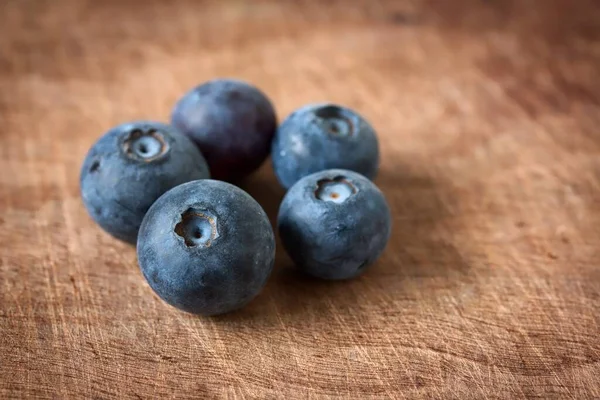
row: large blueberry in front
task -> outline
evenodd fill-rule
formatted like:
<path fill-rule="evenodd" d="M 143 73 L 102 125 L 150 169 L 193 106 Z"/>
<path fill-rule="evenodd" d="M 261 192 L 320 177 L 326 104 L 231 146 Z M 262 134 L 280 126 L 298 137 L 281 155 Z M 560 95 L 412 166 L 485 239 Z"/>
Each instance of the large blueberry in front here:
<path fill-rule="evenodd" d="M 90 216 L 106 231 L 115 237 L 131 243 L 135 243 L 139 227 L 146 212 L 155 200 L 168 190 L 182 183 L 193 180 L 209 178 L 208 165 L 200 152 L 188 138 L 171 126 L 157 122 L 139 121 L 120 125 L 110 130 L 95 143 L 86 156 L 80 173 L 80 187 L 83 201 Z"/>
<path fill-rule="evenodd" d="M 282 124 L 277 131 L 272 147 L 272 160 L 275 173 L 279 181 L 285 188 L 289 188 L 302 177 L 320 171 L 335 168 L 352 170 L 372 179 L 376 176 L 379 164 L 379 154 L 378 141 L 374 130 L 367 121 L 355 112 L 347 108 L 333 104 L 316 104 L 304 106 L 292 113 Z"/>
<path fill-rule="evenodd" d="M 200 180 L 181 185 L 171 190 L 158 199 L 148 212 L 141 226 L 137 246 L 138 261 L 143 274 L 151 287 L 163 300 L 175 307 L 188 312 L 205 315 L 222 314 L 242 307 L 258 294 L 265 284 L 272 270 L 275 253 L 274 234 L 267 216 L 259 204 L 246 192 L 228 183 L 212 180 Z"/>
<path fill-rule="evenodd" d="M 172 115 L 172 123 L 196 143 L 206 158 L 213 177 L 220 180 L 235 181 L 248 175 L 259 167 L 268 156 L 276 127 L 276 117 L 274 109 L 268 98 L 259 89 L 242 81 L 227 79 L 216 79 L 195 87 L 181 98 L 175 106 Z"/>
<path fill-rule="evenodd" d="M 307 176 L 298 181 L 286 194 L 280 208 L 278 218 L 278 228 L 284 247 L 292 259 L 300 269 L 313 276 L 325 279 L 348 279 L 360 274 L 377 259 L 387 244 L 391 230 L 391 218 L 388 205 L 382 193 L 370 180 L 359 174 L 346 170 L 327 170 Z"/>

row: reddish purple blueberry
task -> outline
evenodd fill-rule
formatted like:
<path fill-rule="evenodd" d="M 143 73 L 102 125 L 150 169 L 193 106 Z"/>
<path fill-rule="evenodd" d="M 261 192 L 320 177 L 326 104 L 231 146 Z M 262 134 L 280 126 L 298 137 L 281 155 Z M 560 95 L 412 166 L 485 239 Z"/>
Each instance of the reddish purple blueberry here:
<path fill-rule="evenodd" d="M 275 110 L 269 99 L 259 89 L 245 82 L 229 79 L 215 79 L 193 88 L 179 100 L 172 113 L 172 123 L 195 142 L 207 160 L 213 178 L 228 181 L 236 181 L 248 175 L 260 167 L 269 155 L 272 141 L 277 126 Z"/>

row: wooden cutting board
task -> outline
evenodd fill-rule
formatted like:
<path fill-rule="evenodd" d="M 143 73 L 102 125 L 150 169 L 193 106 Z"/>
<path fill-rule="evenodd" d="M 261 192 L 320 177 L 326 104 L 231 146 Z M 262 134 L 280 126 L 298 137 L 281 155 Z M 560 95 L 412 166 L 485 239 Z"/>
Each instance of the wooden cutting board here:
<path fill-rule="evenodd" d="M 600 399 L 600 5 L 594 0 L 249 1 L 21 1 L 1 2 L 0 19 L 0 398 L 233 398 L 264 399 L 281 398 Z M 175 100 L 191 86 L 218 76 L 238 77 L 255 83 L 273 99 L 281 119 L 305 103 L 327 100 L 347 105 L 363 113 L 379 131 L 382 154 L 381 172 L 377 180 L 393 208 L 393 236 L 384 255 L 364 276 L 352 281 L 335 283 L 315 281 L 297 274 L 280 245 L 274 272 L 265 290 L 244 310 L 217 318 L 202 318 L 179 312 L 160 301 L 145 283 L 137 267 L 134 249 L 109 237 L 91 222 L 79 198 L 78 169 L 90 144 L 113 125 L 138 118 L 167 120 Z M 282 193 L 268 164 L 242 185 L 263 205 L 273 221 Z"/>

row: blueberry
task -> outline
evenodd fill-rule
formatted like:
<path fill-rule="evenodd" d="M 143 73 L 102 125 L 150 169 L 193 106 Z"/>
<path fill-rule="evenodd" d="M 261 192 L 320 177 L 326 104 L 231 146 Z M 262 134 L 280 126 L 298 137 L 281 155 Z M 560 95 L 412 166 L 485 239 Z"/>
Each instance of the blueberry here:
<path fill-rule="evenodd" d="M 259 89 L 242 81 L 227 79 L 216 79 L 196 87 L 187 93 L 176 104 L 172 113 L 172 123 L 196 143 L 206 158 L 213 177 L 220 180 L 235 181 L 248 175 L 259 167 L 268 157 L 277 122 L 274 109 L 270 101 Z"/>
<path fill-rule="evenodd" d="M 273 268 L 275 249 L 274 235 L 268 217 L 258 203 L 244 191 L 228 183 L 212 180 L 201 180 L 180 185 L 160 197 L 148 212 L 141 226 L 137 246 L 138 261 L 142 272 L 152 289 L 166 302 L 179 309 L 196 314 L 213 315 L 225 313 L 242 307 L 258 294 L 265 284 Z"/>
<path fill-rule="evenodd" d="M 379 164 L 379 156 L 378 141 L 374 130 L 365 119 L 350 109 L 334 104 L 314 104 L 302 107 L 291 114 L 282 124 L 277 131 L 272 147 L 272 158 L 274 170 L 279 181 L 285 188 L 289 188 L 302 177 L 320 171 L 335 168 L 352 170 L 372 179 L 376 176 Z"/>
<path fill-rule="evenodd" d="M 325 279 L 348 279 L 360 274 L 379 257 L 389 239 L 391 228 L 391 217 L 387 203 L 381 191 L 369 180 L 363 176 L 352 171 L 332 169 L 312 174 L 299 180 L 286 194 L 280 208 L 278 218 L 278 228 L 284 247 L 292 259 L 300 269 L 313 276 Z"/>
<path fill-rule="evenodd" d="M 80 181 L 81 194 L 87 210 L 92 218 L 106 231 L 117 238 L 135 244 L 139 227 L 146 212 L 155 200 L 168 190 L 184 182 L 210 177 L 206 161 L 199 151 L 187 137 L 172 127 L 158 122 L 139 121 L 120 125 L 110 130 L 95 143 L 86 156 L 81 170 Z"/>

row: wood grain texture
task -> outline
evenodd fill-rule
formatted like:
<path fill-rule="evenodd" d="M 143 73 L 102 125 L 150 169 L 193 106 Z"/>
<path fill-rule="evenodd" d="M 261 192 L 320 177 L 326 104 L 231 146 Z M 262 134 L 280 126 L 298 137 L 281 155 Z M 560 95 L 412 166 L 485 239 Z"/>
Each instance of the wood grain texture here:
<path fill-rule="evenodd" d="M 0 2 L 0 398 L 278 398 L 599 399 L 600 393 L 600 7 L 596 0 L 230 1 L 17 1 Z M 153 294 L 138 271 L 134 249 L 105 235 L 86 214 L 78 194 L 78 169 L 89 146 L 108 128 L 123 121 L 141 118 L 167 120 L 174 101 L 191 86 L 216 76 L 235 76 L 254 82 L 272 97 L 281 118 L 305 103 L 328 99 L 360 110 L 380 132 L 383 162 L 378 182 L 391 203 L 394 222 L 393 237 L 382 259 L 362 278 L 342 283 L 317 282 L 298 275 L 279 245 L 275 272 L 263 293 L 244 310 L 217 318 L 199 318 L 170 309 Z M 244 184 L 274 219 L 282 194 L 268 164 Z"/>

